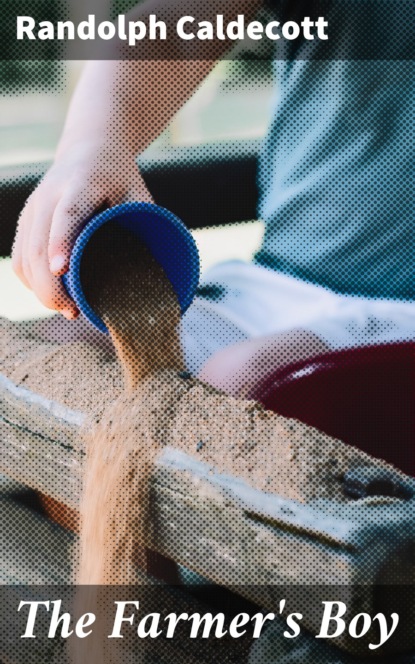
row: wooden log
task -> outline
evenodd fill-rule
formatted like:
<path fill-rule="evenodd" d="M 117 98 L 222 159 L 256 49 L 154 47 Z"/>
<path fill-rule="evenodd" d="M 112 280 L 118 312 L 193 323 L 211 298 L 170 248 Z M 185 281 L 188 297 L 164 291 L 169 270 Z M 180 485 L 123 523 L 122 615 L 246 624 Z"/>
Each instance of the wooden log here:
<path fill-rule="evenodd" d="M 14 502 L 9 498 L 2 498 L 0 504 L 0 660 L 4 664 L 71 664 L 67 657 L 64 641 L 58 637 L 51 639 L 47 638 L 50 616 L 45 609 L 39 609 L 35 624 L 37 639 L 21 639 L 26 627 L 27 609 L 17 610 L 21 601 L 62 601 L 62 612 L 70 610 L 76 590 L 71 585 L 71 553 L 74 537 L 68 532 L 27 508 Z M 216 661 L 219 647 L 222 661 L 233 662 L 244 662 L 248 644 L 228 639 L 226 644 L 220 646 L 214 638 L 199 644 L 194 641 L 177 638 L 173 640 L 162 639 L 154 641 L 150 639 L 151 661 L 156 661 L 160 664 L 199 664 Z M 194 611 L 207 612 L 213 609 L 184 593 L 157 583 L 143 591 L 138 584 L 134 598 L 150 611 L 155 604 L 154 610 L 163 611 L 163 616 L 172 611 L 179 613 Z M 125 599 L 127 591 L 124 587 L 120 596 L 120 589 L 109 590 L 107 598 L 109 614 L 114 615 L 113 600 Z M 120 661 L 124 661 L 120 649 Z"/>
<path fill-rule="evenodd" d="M 307 504 L 255 489 L 239 478 L 223 473 L 177 449 L 167 446 L 160 455 L 152 479 L 152 502 L 155 526 L 154 549 L 219 584 L 235 587 L 242 594 L 272 611 L 281 597 L 281 588 L 293 588 L 295 606 L 304 616 L 304 625 L 315 632 L 319 629 L 319 618 L 312 609 L 313 602 L 336 596 L 339 586 L 347 586 L 349 613 L 376 610 L 375 588 L 387 569 L 388 583 L 398 569 L 405 583 L 412 583 L 415 564 L 415 499 L 406 500 L 377 498 L 345 502 L 327 499 L 315 500 Z M 14 385 L 4 377 L 0 377 L 0 471 L 29 486 L 43 492 L 72 509 L 77 509 L 81 488 L 84 453 L 79 431 L 85 416 Z M 363 640 L 358 643 L 346 637 L 338 642 L 344 648 L 364 646 Z M 300 425 L 301 432 L 330 440 L 324 435 Z M 408 630 L 408 640 L 401 644 L 403 649 L 413 642 L 412 630 Z M 178 432 L 173 431 L 167 442 L 174 442 Z M 291 425 L 288 421 L 281 424 L 289 434 Z M 309 586 L 309 592 L 295 593 L 305 585 Z M 415 488 L 414 481 L 407 477 L 408 484 Z M 368 591 L 362 600 L 362 585 Z M 412 585 L 411 596 L 415 604 Z"/>

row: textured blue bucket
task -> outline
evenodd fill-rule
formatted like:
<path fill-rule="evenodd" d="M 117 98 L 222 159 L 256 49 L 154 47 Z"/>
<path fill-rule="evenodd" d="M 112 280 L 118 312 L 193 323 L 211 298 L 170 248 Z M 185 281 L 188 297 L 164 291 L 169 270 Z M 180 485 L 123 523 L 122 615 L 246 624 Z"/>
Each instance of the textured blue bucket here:
<path fill-rule="evenodd" d="M 110 220 L 136 234 L 149 249 L 154 257 L 163 268 L 174 289 L 183 315 L 192 302 L 198 285 L 200 268 L 198 251 L 192 235 L 181 221 L 169 211 L 159 206 L 148 203 L 131 202 L 122 204 L 109 209 L 93 217 L 81 232 L 76 241 L 71 254 L 69 270 L 62 278 L 65 288 L 84 316 L 101 332 L 109 333 L 103 321 L 93 310 L 87 301 L 83 291 L 80 275 L 80 271 L 83 252 L 92 235 L 104 224 Z"/>

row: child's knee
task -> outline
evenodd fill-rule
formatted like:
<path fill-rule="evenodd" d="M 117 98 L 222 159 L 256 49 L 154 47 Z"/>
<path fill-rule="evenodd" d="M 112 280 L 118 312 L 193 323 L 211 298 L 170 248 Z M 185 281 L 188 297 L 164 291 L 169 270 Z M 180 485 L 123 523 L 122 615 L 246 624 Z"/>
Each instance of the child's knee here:
<path fill-rule="evenodd" d="M 324 352 L 328 349 L 325 343 L 313 333 L 303 330 L 292 330 L 283 333 L 249 340 L 229 346 L 217 352 L 205 363 L 199 375 L 200 379 L 234 396 L 247 396 L 254 386 L 269 373 L 289 364 Z"/>

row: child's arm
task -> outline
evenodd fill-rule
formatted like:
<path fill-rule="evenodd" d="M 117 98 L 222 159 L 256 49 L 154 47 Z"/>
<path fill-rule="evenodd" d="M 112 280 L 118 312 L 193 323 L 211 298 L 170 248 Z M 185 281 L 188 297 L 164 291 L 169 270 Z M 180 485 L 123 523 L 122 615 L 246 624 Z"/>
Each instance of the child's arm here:
<path fill-rule="evenodd" d="M 149 60 L 121 61 L 120 51 L 115 53 L 119 60 L 88 62 L 73 98 L 53 166 L 29 199 L 20 218 L 13 253 L 14 269 L 23 282 L 34 291 L 45 306 L 60 311 L 68 318 L 75 318 L 78 314 L 76 307 L 65 292 L 59 277 L 67 271 L 71 247 L 85 219 L 98 209 L 114 205 L 126 200 L 152 201 L 151 197 L 135 163 L 136 155 L 143 150 L 157 137 L 211 69 L 215 62 L 227 49 L 227 42 L 196 41 L 198 60 L 185 60 L 177 40 L 148 42 Z M 214 0 L 203 4 L 203 18 L 213 21 L 217 13 L 224 14 L 225 21 L 230 21 L 240 13 L 253 14 L 261 0 Z M 140 20 L 153 13 L 160 17 L 173 4 L 168 0 L 150 0 L 131 11 L 128 20 Z M 199 0 L 180 0 L 180 15 L 197 16 L 201 11 Z"/>

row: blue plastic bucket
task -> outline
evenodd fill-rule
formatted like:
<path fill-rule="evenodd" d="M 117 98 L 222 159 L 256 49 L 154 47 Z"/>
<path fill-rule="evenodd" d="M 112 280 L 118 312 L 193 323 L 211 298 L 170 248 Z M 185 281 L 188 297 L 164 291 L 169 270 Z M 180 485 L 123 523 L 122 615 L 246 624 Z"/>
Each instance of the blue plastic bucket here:
<path fill-rule="evenodd" d="M 186 311 L 193 299 L 198 285 L 200 269 L 198 250 L 191 234 L 183 223 L 171 212 L 154 204 L 138 202 L 129 202 L 108 209 L 93 217 L 82 230 L 76 241 L 71 254 L 69 269 L 62 279 L 68 293 L 84 316 L 100 331 L 108 334 L 108 330 L 101 318 L 97 315 L 87 301 L 83 289 L 80 276 L 80 271 L 83 252 L 92 235 L 104 224 L 109 221 L 115 222 L 126 229 L 136 234 L 147 247 L 165 272 L 172 285 L 178 299 L 182 314 Z"/>

